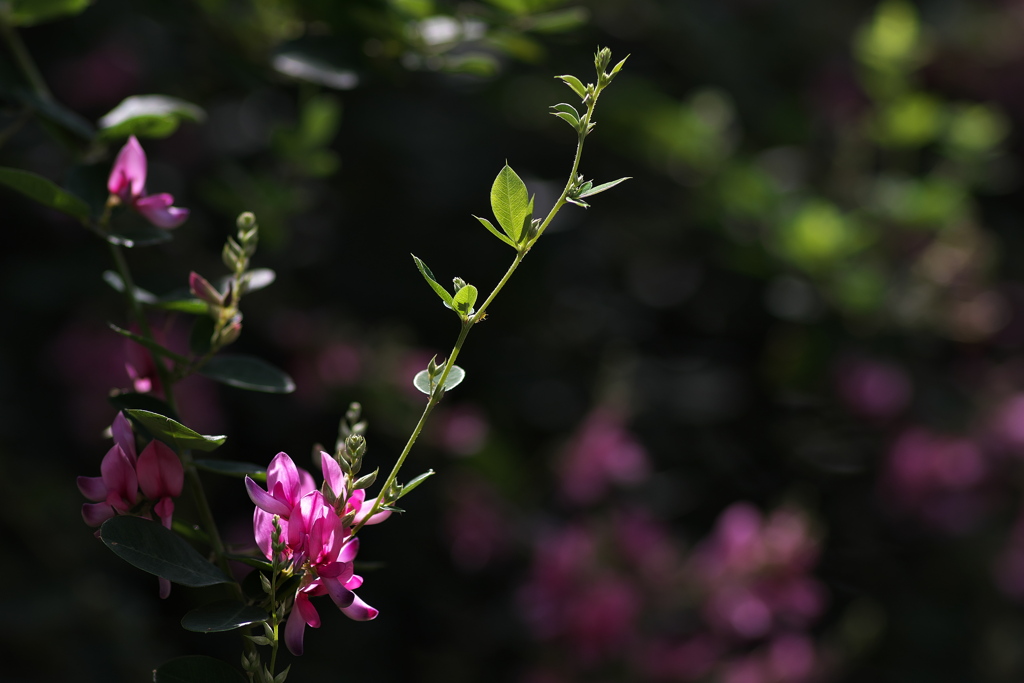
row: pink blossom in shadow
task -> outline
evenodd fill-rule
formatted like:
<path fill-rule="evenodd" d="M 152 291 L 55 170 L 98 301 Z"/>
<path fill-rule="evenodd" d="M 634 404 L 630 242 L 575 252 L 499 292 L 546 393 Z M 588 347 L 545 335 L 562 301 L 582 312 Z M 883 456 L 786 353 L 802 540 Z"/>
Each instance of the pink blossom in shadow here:
<path fill-rule="evenodd" d="M 123 44 L 111 41 L 103 44 L 87 53 L 79 54 L 58 64 L 54 70 L 53 87 L 63 101 L 75 109 L 84 109 L 99 106 L 112 107 L 120 100 L 136 92 L 141 68 L 139 56 Z"/>
<path fill-rule="evenodd" d="M 464 571 L 478 571 L 509 551 L 511 534 L 509 516 L 503 509 L 499 495 L 485 480 L 467 476 L 454 481 L 449 487 L 450 502 L 445 515 L 445 529 L 454 563 Z"/>
<path fill-rule="evenodd" d="M 639 483 L 649 475 L 650 468 L 646 452 L 636 439 L 626 431 L 622 417 L 610 409 L 598 408 L 589 415 L 563 452 L 559 468 L 559 486 L 566 499 L 577 504 L 589 504 L 595 502 L 605 495 L 612 485 L 626 485 Z"/>
<path fill-rule="evenodd" d="M 864 358 L 856 358 L 843 361 L 837 371 L 838 391 L 843 400 L 857 413 L 865 417 L 877 419 L 885 419 L 893 417 L 906 408 L 911 397 L 912 385 L 906 372 L 895 364 Z"/>
<path fill-rule="evenodd" d="M 164 193 L 149 195 L 146 190 L 148 167 L 147 159 L 141 145 L 133 134 L 122 148 L 116 158 L 108 179 L 108 189 L 114 202 L 129 205 L 155 226 L 168 229 L 179 227 L 188 217 L 190 210 L 172 206 L 174 200 L 170 194 Z"/>
<path fill-rule="evenodd" d="M 642 657 L 635 667 L 649 679 L 656 681 L 697 681 L 705 677 L 717 664 L 725 651 L 723 643 L 718 639 L 706 634 L 699 634 L 681 641 L 657 640 L 644 648 Z"/>
<path fill-rule="evenodd" d="M 991 474 L 991 467 L 983 452 L 972 440 L 937 434 L 921 427 L 913 427 L 903 432 L 890 447 L 880 485 L 880 491 L 884 501 L 893 509 L 918 518 L 939 530 L 954 533 L 964 532 L 973 527 L 985 512 L 988 506 L 983 490 Z"/>
<path fill-rule="evenodd" d="M 474 455 L 484 447 L 489 431 L 489 424 L 482 410 L 474 405 L 461 404 L 447 409 L 436 415 L 431 431 L 431 438 L 440 448 L 453 455 L 464 456 Z"/>

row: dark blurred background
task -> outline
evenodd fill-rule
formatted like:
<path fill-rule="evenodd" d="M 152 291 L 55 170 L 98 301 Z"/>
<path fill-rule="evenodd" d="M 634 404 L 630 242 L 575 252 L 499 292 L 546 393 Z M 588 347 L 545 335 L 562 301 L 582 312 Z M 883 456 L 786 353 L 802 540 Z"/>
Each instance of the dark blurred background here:
<path fill-rule="evenodd" d="M 182 421 L 203 433 L 229 435 L 221 457 L 266 464 L 280 450 L 308 468 L 314 443 L 331 444 L 348 403 L 359 400 L 370 423 L 368 466 L 389 470 L 424 402 L 410 381 L 434 354 L 447 355 L 459 326 L 424 284 L 408 253 L 422 257 L 443 282 L 456 275 L 489 292 L 513 256 L 470 215 L 487 216 L 490 183 L 507 159 L 545 211 L 558 196 L 573 158 L 574 135 L 547 107 L 576 99 L 555 74 L 591 79 L 594 47 L 607 46 L 628 65 L 602 97 L 580 170 L 596 182 L 634 178 L 580 207 L 566 206 L 470 338 L 459 361 L 468 379 L 445 397 L 407 465 L 408 478 L 432 467 L 438 474 L 402 502 L 408 513 L 363 531 L 360 558 L 373 562 L 359 595 L 382 612 L 373 623 L 354 623 L 326 605 L 290 680 L 497 682 L 713 681 L 725 683 L 1019 681 L 1024 673 L 1024 517 L 1018 522 L 1024 470 L 1024 252 L 1020 130 L 1024 109 L 1024 3 L 1015 0 L 840 1 L 766 0 L 480 0 L 197 0 L 176 3 L 100 0 L 83 10 L 17 29 L 62 110 L 28 114 L 11 51 L 0 48 L 0 162 L 71 186 L 91 169 L 100 189 L 121 142 L 90 138 L 90 126 L 128 96 L 160 93 L 198 104 L 207 115 L 162 139 L 145 139 L 151 192 L 167 191 L 193 213 L 168 243 L 127 253 L 139 286 L 160 293 L 185 286 L 192 269 L 212 278 L 223 274 L 219 253 L 239 211 L 254 211 L 262 229 L 255 265 L 276 270 L 276 283 L 244 300 L 245 330 L 233 350 L 261 355 L 291 373 L 298 389 L 288 396 L 248 393 L 194 378 L 180 391 Z M 125 342 L 106 327 L 128 321 L 123 299 L 101 277 L 112 266 L 106 245 L 76 222 L 1 187 L 0 298 L 5 318 L 0 343 L 0 509 L 3 527 L 3 679 L 14 681 L 139 681 L 168 657 L 199 652 L 237 663 L 237 635 L 196 635 L 179 628 L 180 615 L 216 593 L 177 587 L 160 602 L 155 579 L 120 562 L 81 521 L 76 475 L 96 475 L 114 410 L 107 393 L 129 387 Z M 241 544 L 251 537 L 251 505 L 238 479 L 207 479 L 225 535 Z M 185 334 L 189 320 L 183 315 L 154 319 L 168 338 Z"/>

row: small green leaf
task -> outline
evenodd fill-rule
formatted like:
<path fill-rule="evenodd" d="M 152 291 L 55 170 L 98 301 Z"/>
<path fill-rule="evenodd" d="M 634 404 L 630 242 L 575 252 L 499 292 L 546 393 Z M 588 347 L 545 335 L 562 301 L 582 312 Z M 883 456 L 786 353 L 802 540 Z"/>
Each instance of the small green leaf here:
<path fill-rule="evenodd" d="M 457 365 L 453 365 L 444 384 L 444 390 L 447 391 L 461 383 L 465 377 L 465 371 Z M 433 386 L 431 385 L 429 373 L 426 369 L 418 373 L 414 378 L 413 383 L 416 388 L 423 393 L 429 395 L 432 393 Z"/>
<path fill-rule="evenodd" d="M 417 267 L 424 278 L 431 287 L 443 301 L 447 307 L 453 308 L 452 297 L 445 288 L 438 283 L 430 270 L 423 261 L 414 255 L 412 255 Z"/>
<path fill-rule="evenodd" d="M 572 105 L 565 103 L 561 103 L 550 107 L 560 113 L 564 113 L 571 117 L 577 127 L 580 120 L 579 112 Z"/>
<path fill-rule="evenodd" d="M 34 173 L 13 168 L 0 167 L 0 182 L 45 206 L 62 212 L 84 221 L 90 219 L 90 206 L 82 199 L 64 190 L 49 180 Z"/>
<path fill-rule="evenodd" d="M 215 329 L 215 325 L 214 320 L 210 317 L 199 317 L 194 321 L 190 331 L 189 340 L 189 348 L 192 353 L 197 356 L 205 356 L 211 351 L 212 345 L 212 339 Z"/>
<path fill-rule="evenodd" d="M 11 0 L 7 19 L 13 26 L 31 26 L 65 16 L 77 14 L 83 11 L 91 4 L 92 0 Z"/>
<path fill-rule="evenodd" d="M 514 172 L 510 166 L 506 163 L 493 182 L 490 197 L 492 210 L 503 231 L 518 245 L 522 234 L 523 220 L 529 211 L 529 197 L 527 189 L 520 177 Z"/>
<path fill-rule="evenodd" d="M 266 467 L 245 462 L 211 459 L 197 459 L 193 462 L 199 469 L 213 473 L 240 478 L 247 476 L 259 481 L 265 480 L 266 476 Z"/>
<path fill-rule="evenodd" d="M 430 470 L 420 475 L 419 475 L 403 486 L 400 494 L 399 499 L 406 495 L 423 483 L 426 479 L 435 474 L 434 470 Z"/>
<path fill-rule="evenodd" d="M 292 393 L 295 389 L 295 384 L 291 377 L 281 370 L 261 359 L 254 356 L 236 354 L 215 356 L 200 369 L 200 374 L 225 384 L 243 389 L 271 393 Z"/>
<path fill-rule="evenodd" d="M 100 529 L 100 538 L 114 553 L 137 568 L 179 584 L 192 587 L 200 587 L 233 582 L 222 571 L 199 554 L 192 546 L 159 523 L 138 517 L 119 515 L 104 522 Z"/>
<path fill-rule="evenodd" d="M 564 120 L 572 126 L 575 130 L 580 131 L 580 121 L 574 117 L 570 114 L 562 112 L 554 112 L 553 115 Z"/>
<path fill-rule="evenodd" d="M 158 413 L 139 409 L 131 409 L 124 411 L 127 415 L 148 431 L 151 435 L 179 451 L 185 449 L 192 449 L 206 452 L 214 450 L 225 442 L 227 436 L 208 436 L 202 435 L 174 420 Z"/>
<path fill-rule="evenodd" d="M 182 627 L 189 631 L 206 633 L 228 631 L 265 621 L 270 617 L 267 613 L 258 607 L 247 605 L 241 602 L 233 600 L 224 600 L 211 603 L 192 610 L 186 614 L 181 620 Z"/>
<path fill-rule="evenodd" d="M 276 272 L 269 268 L 257 268 L 248 271 L 244 278 L 244 285 L 242 293 L 247 294 L 266 288 L 274 282 L 276 278 Z"/>
<path fill-rule="evenodd" d="M 472 314 L 475 303 L 478 297 L 478 291 L 476 287 L 472 285 L 466 285 L 460 289 L 453 298 L 453 308 L 460 314 L 467 317 Z"/>
<path fill-rule="evenodd" d="M 177 420 L 177 415 L 173 409 L 164 401 L 151 394 L 138 393 L 134 392 L 123 393 L 111 395 L 108 399 L 113 406 L 119 410 L 139 409 L 165 416 Z"/>
<path fill-rule="evenodd" d="M 153 683 L 248 683 L 246 676 L 223 661 L 206 656 L 196 655 L 189 655 L 170 660 L 159 666 L 153 673 Z"/>
<path fill-rule="evenodd" d="M 107 325 L 115 332 L 143 346 L 156 354 L 170 359 L 179 364 L 188 364 L 188 359 L 174 352 L 167 349 L 153 340 L 116 326 L 112 322 Z"/>
<path fill-rule="evenodd" d="M 577 78 L 571 75 L 561 75 L 555 77 L 562 80 L 582 99 L 586 99 L 587 91 L 586 86 Z"/>
<path fill-rule="evenodd" d="M 515 248 L 516 244 L 508 237 L 496 229 L 489 220 L 473 215 L 477 220 L 494 235 L 507 244 Z"/>
<path fill-rule="evenodd" d="M 578 197 L 581 198 L 592 196 L 605 191 L 631 178 L 632 177 L 624 177 L 617 180 L 606 183 L 587 189 L 579 194 Z"/>
<path fill-rule="evenodd" d="M 152 304 L 156 307 L 163 310 L 183 313 L 193 315 L 205 315 L 210 313 L 210 305 L 206 302 L 198 299 L 190 298 L 178 298 L 166 299 L 162 298 Z"/>
<path fill-rule="evenodd" d="M 138 137 L 163 138 L 173 134 L 183 120 L 202 122 L 206 116 L 204 110 L 196 105 L 180 99 L 163 95 L 140 95 L 128 97 L 99 120 L 100 136 L 106 139 L 115 139 L 126 138 L 133 134 Z"/>

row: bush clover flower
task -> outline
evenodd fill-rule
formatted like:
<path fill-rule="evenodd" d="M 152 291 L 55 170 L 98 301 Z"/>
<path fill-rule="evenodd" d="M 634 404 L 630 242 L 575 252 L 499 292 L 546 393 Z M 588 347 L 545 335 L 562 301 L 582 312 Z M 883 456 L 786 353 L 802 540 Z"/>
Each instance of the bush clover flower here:
<path fill-rule="evenodd" d="M 179 227 L 189 216 L 188 209 L 173 206 L 174 199 L 172 195 L 165 193 L 150 195 L 146 194 L 146 183 L 148 166 L 146 155 L 137 139 L 133 134 L 122 148 L 116 158 L 108 179 L 108 190 L 111 194 L 107 205 L 125 204 L 129 205 L 155 226 L 168 229 Z"/>

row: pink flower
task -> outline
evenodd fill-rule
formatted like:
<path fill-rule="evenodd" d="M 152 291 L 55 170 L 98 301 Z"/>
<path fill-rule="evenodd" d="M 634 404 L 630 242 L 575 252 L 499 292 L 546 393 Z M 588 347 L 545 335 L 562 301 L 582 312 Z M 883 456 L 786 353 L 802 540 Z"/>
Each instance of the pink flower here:
<path fill-rule="evenodd" d="M 189 210 L 172 206 L 174 200 L 170 194 L 164 193 L 153 195 L 146 195 L 147 161 L 144 151 L 135 136 L 131 136 L 118 155 L 108 179 L 108 191 L 121 203 L 129 204 L 149 221 L 160 228 L 176 228 L 188 218 Z"/>
<path fill-rule="evenodd" d="M 258 546 L 268 559 L 274 559 L 276 525 L 280 530 L 278 560 L 290 563 L 301 579 L 285 629 L 285 643 L 293 654 L 302 655 L 305 626 L 319 627 L 321 618 L 309 598 L 328 594 L 345 615 L 354 620 L 372 620 L 379 613 L 356 596 L 353 591 L 362 585 L 362 578 L 353 574 L 353 561 L 358 551 L 358 540 L 352 534 L 352 525 L 361 523 L 377 501 L 365 501 L 365 490 L 352 490 L 352 484 L 336 460 L 326 453 L 321 453 L 321 467 L 325 482 L 323 492 L 317 489 L 309 473 L 296 467 L 290 457 L 283 452 L 275 456 L 268 470 L 266 491 L 247 476 L 245 482 L 247 491 L 256 508 L 254 512 L 254 534 Z M 390 515 L 390 511 L 381 511 L 366 520 L 366 524 L 380 523 Z"/>
<path fill-rule="evenodd" d="M 138 476 L 138 483 L 147 499 L 155 501 L 153 509 L 165 527 L 170 528 L 174 506 L 172 498 L 180 496 L 182 492 L 184 477 L 183 467 L 176 453 L 162 442 L 154 440 L 143 450 L 138 459 L 136 467 Z"/>

